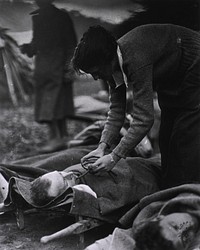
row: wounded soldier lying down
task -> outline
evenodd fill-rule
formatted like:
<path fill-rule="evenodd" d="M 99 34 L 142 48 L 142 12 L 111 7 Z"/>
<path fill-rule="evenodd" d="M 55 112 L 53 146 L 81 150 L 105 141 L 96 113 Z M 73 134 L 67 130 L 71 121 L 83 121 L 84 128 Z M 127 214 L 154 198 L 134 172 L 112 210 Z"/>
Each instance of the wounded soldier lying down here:
<path fill-rule="evenodd" d="M 140 199 L 147 195 L 158 191 L 158 181 L 160 170 L 158 159 L 128 158 L 125 160 L 123 159 L 119 161 L 111 173 L 107 173 L 107 172 L 96 175 L 91 173 L 79 164 L 72 166 L 61 172 L 56 171 L 50 172 L 33 179 L 25 177 L 16 173 L 13 176 L 13 170 L 8 180 L 9 182 L 8 194 L 5 198 L 4 203 L 4 207 L 12 206 L 13 203 L 21 201 L 22 200 L 14 197 L 17 195 L 22 197 L 25 202 L 34 207 L 41 209 L 59 207 L 67 205 L 68 207 L 67 212 L 73 215 L 79 215 L 98 219 L 106 221 L 110 223 L 116 223 L 121 216 L 131 207 L 139 202 Z M 5 179 L 8 175 L 9 169 L 1 167 L 0 172 Z"/>
<path fill-rule="evenodd" d="M 120 223 L 124 225 L 128 222 L 133 222 L 131 227 L 127 229 L 116 228 L 112 234 L 105 238 L 97 241 L 93 244 L 87 247 L 86 250 L 120 250 L 124 249 L 129 250 L 200 250 L 200 184 L 186 184 L 160 191 L 145 197 L 125 215 L 120 219 Z"/>
<path fill-rule="evenodd" d="M 34 203 L 41 206 L 46 204 L 63 193 L 67 188 L 72 187 L 78 190 L 81 190 L 90 194 L 97 198 L 96 194 L 88 185 L 82 184 L 77 184 L 81 181 L 79 181 L 79 177 L 77 176 L 72 172 L 67 172 L 69 173 L 62 171 L 63 172 L 55 171 L 54 171 L 43 175 L 33 181 L 32 180 L 30 192 L 31 190 L 31 197 Z"/>

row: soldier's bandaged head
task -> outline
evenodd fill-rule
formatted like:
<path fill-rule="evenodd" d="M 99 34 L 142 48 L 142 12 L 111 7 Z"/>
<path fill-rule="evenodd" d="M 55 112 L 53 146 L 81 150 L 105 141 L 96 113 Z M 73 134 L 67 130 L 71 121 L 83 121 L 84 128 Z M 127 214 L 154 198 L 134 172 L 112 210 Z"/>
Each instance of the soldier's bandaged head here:
<path fill-rule="evenodd" d="M 48 173 L 41 176 L 34 180 L 31 185 L 31 192 L 32 198 L 36 204 L 41 205 L 45 204 L 49 202 L 54 198 L 58 196 L 63 193 L 66 189 L 75 185 L 76 183 L 76 177 L 73 173 L 73 172 L 66 173 L 66 172 L 53 171 L 53 172 Z"/>

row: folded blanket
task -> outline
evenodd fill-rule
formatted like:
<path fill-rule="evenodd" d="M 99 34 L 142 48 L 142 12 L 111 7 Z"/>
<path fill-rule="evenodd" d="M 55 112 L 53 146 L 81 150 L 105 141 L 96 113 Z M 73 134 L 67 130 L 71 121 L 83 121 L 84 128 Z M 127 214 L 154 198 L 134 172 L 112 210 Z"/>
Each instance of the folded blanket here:
<path fill-rule="evenodd" d="M 113 231 L 112 235 L 101 240 L 86 248 L 86 250 L 97 249 L 108 250 L 120 250 L 124 249 L 129 250 L 136 250 L 135 245 L 134 236 L 134 232 L 135 226 L 139 224 L 143 221 L 147 221 L 151 218 L 153 218 L 158 215 L 166 215 L 174 213 L 187 213 L 196 217 L 200 223 L 200 184 L 186 184 L 184 185 L 178 186 L 154 193 L 145 197 L 124 216 L 120 220 L 121 224 L 126 225 L 131 224 L 128 229 L 123 229 L 118 227 Z M 199 249 L 199 240 L 197 240 L 196 244 L 195 239 L 191 238 L 193 245 L 191 249 Z M 200 231 L 197 228 L 197 235 L 194 238 L 199 239 Z M 194 237 L 193 235 L 188 233 L 188 237 Z"/>
<path fill-rule="evenodd" d="M 189 207 L 199 213 L 200 203 L 200 184 L 185 184 L 179 186 L 156 192 L 141 199 L 140 202 L 120 218 L 120 224 L 124 227 L 128 227 L 132 225 L 132 223 L 136 223 L 139 221 L 144 220 L 154 215 L 158 211 L 162 208 L 162 213 L 170 213 L 170 208 L 174 212 L 176 207 L 176 212 L 185 211 L 185 208 L 189 209 Z M 179 197 L 178 199 L 175 197 Z"/>

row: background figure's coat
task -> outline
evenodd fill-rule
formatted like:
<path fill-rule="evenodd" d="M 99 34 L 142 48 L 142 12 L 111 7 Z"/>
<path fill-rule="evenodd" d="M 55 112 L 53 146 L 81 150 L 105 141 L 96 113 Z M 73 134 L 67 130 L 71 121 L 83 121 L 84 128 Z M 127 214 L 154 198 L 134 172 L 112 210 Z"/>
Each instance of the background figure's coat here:
<path fill-rule="evenodd" d="M 72 22 L 66 11 L 57 9 L 55 6 L 51 5 L 44 9 L 40 9 L 31 13 L 33 16 L 33 38 L 31 44 L 31 53 L 36 54 L 35 63 L 35 120 L 39 122 L 48 121 L 55 119 L 62 119 L 67 116 L 73 114 L 74 110 L 72 86 L 73 78 L 68 77 L 70 74 L 69 64 L 76 44 L 76 36 Z"/>

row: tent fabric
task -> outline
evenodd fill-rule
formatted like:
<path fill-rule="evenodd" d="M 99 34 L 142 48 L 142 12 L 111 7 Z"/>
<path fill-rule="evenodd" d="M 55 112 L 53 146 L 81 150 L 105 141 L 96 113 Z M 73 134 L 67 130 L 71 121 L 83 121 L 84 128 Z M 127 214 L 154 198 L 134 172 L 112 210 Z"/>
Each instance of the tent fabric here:
<path fill-rule="evenodd" d="M 108 0 L 110 1 L 104 0 L 87 0 L 83 1 L 79 0 L 70 1 L 72 0 L 58 1 L 59 0 L 55 1 L 56 6 L 57 5 L 64 8 L 69 11 L 76 11 L 78 12 L 82 15 L 88 17 L 96 18 L 101 20 L 102 21 L 114 24 L 118 24 L 129 18 L 137 13 L 144 11 L 144 9 L 142 5 L 137 2 L 139 1 L 123 0 L 124 1 L 116 0 Z"/>
<path fill-rule="evenodd" d="M 32 29 L 32 22 L 29 13 L 34 10 L 34 8 L 33 4 L 20 2 L 0 1 L 0 21 L 1 27 L 3 27 L 8 29 L 12 32 L 17 32 L 28 31 Z"/>
<path fill-rule="evenodd" d="M 0 47 L 0 66 L 1 70 L 0 75 L 0 87 L 1 91 L 0 96 L 1 101 L 6 101 L 11 99 L 13 104 L 17 106 L 19 100 L 22 100 L 26 102 L 29 101 L 29 95 L 32 90 L 32 65 L 31 61 L 27 59 L 24 55 L 22 55 L 20 51 L 17 43 L 13 37 L 8 34 L 7 29 L 0 26 L 0 38 L 3 42 L 3 46 Z M 11 98 L 7 98 L 8 95 Z"/>
<path fill-rule="evenodd" d="M 113 24 L 117 24 L 129 18 L 135 14 L 144 10 L 141 4 L 135 3 L 134 1 L 128 0 L 121 1 L 117 0 L 111 0 L 107 1 L 103 0 L 93 0 L 95 1 L 87 0 L 74 0 L 76 1 L 68 0 L 57 0 L 53 2 L 57 7 L 65 9 L 70 12 L 75 16 L 82 15 L 88 18 L 92 18 L 97 19 L 101 21 Z M 10 29 L 11 32 L 24 32 L 32 29 L 31 16 L 28 14 L 37 8 L 34 3 L 34 1 L 24 0 L 15 0 L 11 1 L 5 0 L 0 2 L 0 20 L 1 26 Z"/>

